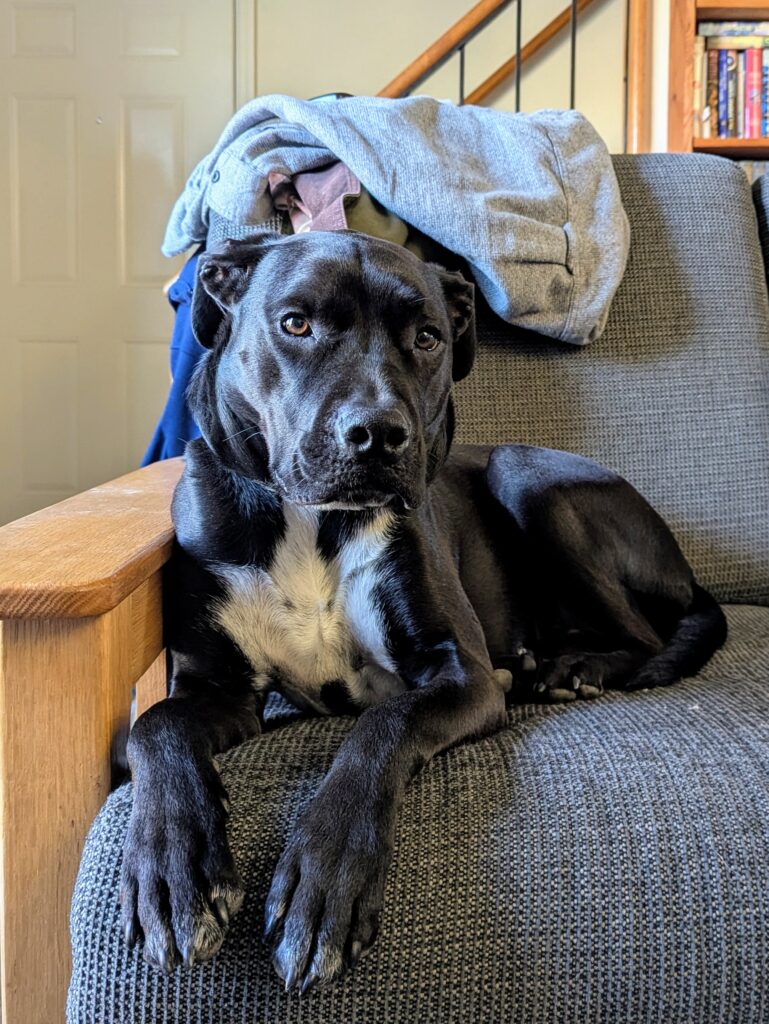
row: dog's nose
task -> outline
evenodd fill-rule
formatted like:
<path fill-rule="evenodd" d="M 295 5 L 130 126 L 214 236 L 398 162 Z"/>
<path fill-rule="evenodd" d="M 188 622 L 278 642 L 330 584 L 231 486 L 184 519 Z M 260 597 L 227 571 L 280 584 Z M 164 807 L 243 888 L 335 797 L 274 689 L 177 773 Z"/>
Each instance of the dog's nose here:
<path fill-rule="evenodd" d="M 380 409 L 369 409 L 358 407 L 344 410 L 340 416 L 338 426 L 339 440 L 352 456 L 374 456 L 383 454 L 392 457 L 398 457 L 403 454 L 410 441 L 410 431 L 408 423 L 402 412 L 398 408 Z"/>

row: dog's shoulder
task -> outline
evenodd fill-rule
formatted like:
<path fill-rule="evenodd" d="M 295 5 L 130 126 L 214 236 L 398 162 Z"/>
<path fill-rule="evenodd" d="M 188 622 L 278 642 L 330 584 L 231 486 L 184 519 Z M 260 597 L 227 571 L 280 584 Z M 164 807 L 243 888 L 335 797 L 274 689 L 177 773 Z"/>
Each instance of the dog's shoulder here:
<path fill-rule="evenodd" d="M 172 505 L 172 517 L 178 543 L 188 555 L 203 563 L 248 563 L 258 565 L 268 563 L 285 530 L 285 521 L 279 504 L 273 495 L 257 481 L 244 478 L 223 465 L 203 439 L 199 438 L 188 445 L 185 454 L 185 468 L 174 493 Z"/>

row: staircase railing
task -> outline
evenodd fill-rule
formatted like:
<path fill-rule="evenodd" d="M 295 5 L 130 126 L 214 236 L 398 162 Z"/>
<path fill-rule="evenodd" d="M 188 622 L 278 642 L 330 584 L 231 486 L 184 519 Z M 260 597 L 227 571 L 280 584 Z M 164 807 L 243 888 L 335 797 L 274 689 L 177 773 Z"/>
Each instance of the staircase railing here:
<path fill-rule="evenodd" d="M 577 17 L 596 0 L 574 0 L 526 44 L 521 47 L 521 16 L 522 0 L 481 0 L 381 90 L 378 95 L 395 98 L 408 95 L 457 53 L 459 57 L 459 81 L 458 98 L 460 103 L 480 104 L 511 77 L 515 75 L 515 109 L 520 111 L 520 78 L 522 65 L 555 40 L 568 25 L 570 30 L 570 106 L 575 107 L 576 45 Z M 626 0 L 625 81 L 625 151 L 642 152 L 649 150 L 651 138 L 651 0 Z M 465 46 L 480 32 L 495 20 L 512 3 L 516 3 L 516 37 L 515 54 L 467 95 L 465 89 Z"/>

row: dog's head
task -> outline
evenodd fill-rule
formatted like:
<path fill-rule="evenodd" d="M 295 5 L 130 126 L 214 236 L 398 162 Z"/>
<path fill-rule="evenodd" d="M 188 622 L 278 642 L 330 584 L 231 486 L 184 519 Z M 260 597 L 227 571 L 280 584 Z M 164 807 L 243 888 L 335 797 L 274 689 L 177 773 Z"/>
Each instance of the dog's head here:
<path fill-rule="evenodd" d="M 450 397 L 451 384 L 469 373 L 475 353 L 473 286 L 460 275 L 421 261 L 402 247 L 355 232 L 313 232 L 286 237 L 265 233 L 200 256 L 193 300 L 191 325 L 200 343 L 210 348 L 190 389 L 190 404 L 209 446 L 229 469 L 263 482 L 288 501 L 315 506 L 360 509 L 399 501 L 414 508 L 422 501 L 428 482 L 448 453 L 453 425 Z"/>

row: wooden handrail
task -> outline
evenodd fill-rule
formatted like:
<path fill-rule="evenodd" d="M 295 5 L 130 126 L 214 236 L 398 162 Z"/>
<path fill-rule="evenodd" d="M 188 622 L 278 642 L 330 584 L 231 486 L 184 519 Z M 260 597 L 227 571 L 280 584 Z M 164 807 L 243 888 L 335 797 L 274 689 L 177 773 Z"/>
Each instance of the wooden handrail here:
<path fill-rule="evenodd" d="M 647 0 L 630 0 L 628 11 L 626 77 L 625 150 L 634 153 L 649 151 L 651 139 L 651 97 L 650 93 L 652 8 Z M 455 52 L 490 22 L 512 0 L 482 0 L 378 93 L 382 97 L 396 98 L 409 94 L 412 89 L 440 67 Z M 569 24 L 571 17 L 571 4 L 520 49 L 521 66 L 547 45 Z M 480 104 L 516 72 L 517 58 L 515 54 L 464 98 L 466 104 Z M 577 14 L 590 7 L 594 0 L 577 0 Z"/>
<path fill-rule="evenodd" d="M 628 153 L 647 153 L 651 147 L 651 82 L 652 10 L 648 0 L 630 0 L 628 8 L 627 51 L 627 98 L 626 103 L 625 148 Z"/>
<path fill-rule="evenodd" d="M 571 13 L 571 8 L 567 7 L 525 45 L 521 49 L 520 57 L 522 65 L 550 42 L 569 24 Z M 516 66 L 516 56 L 513 56 L 501 66 L 466 97 L 465 102 L 469 104 L 480 104 L 515 72 Z M 595 0 L 578 0 L 577 11 L 579 13 L 592 4 Z"/>
<path fill-rule="evenodd" d="M 504 8 L 510 4 L 513 0 L 481 0 L 473 7 L 377 94 L 383 97 L 396 98 L 406 95 L 417 85 L 441 66 L 453 53 L 457 47 L 466 43 L 479 32 Z"/>

